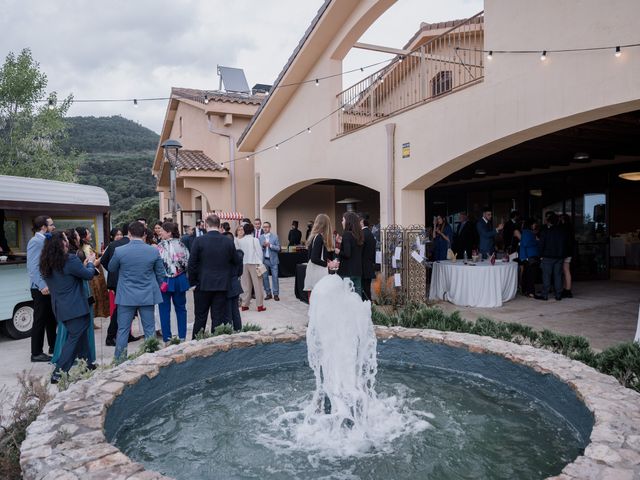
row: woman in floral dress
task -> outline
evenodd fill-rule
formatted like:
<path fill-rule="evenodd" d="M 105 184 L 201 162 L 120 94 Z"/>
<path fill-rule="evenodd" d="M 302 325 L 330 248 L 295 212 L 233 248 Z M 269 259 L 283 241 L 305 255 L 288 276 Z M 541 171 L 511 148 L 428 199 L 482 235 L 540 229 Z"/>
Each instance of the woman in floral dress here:
<path fill-rule="evenodd" d="M 159 305 L 159 310 L 163 340 L 167 342 L 172 338 L 170 317 L 171 311 L 171 301 L 173 303 L 177 320 L 178 336 L 181 341 L 185 341 L 187 328 L 186 293 L 189 287 L 186 271 L 189 258 L 189 251 L 180 240 L 178 225 L 172 222 L 166 222 L 162 225 L 161 240 L 157 247 L 164 264 L 167 276 L 161 286 L 161 290 L 163 298 L 163 303 Z"/>

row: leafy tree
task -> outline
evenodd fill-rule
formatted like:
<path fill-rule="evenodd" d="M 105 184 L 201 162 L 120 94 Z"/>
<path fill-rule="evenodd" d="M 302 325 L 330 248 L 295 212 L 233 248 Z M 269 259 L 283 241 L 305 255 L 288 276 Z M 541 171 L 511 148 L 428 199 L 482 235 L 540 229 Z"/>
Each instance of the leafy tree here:
<path fill-rule="evenodd" d="M 0 70 L 0 174 L 36 177 L 68 181 L 75 179 L 75 170 L 81 159 L 78 154 L 72 151 L 65 154 L 62 149 L 67 133 L 64 117 L 72 102 L 72 95 L 58 102 L 55 91 L 46 96 L 47 77 L 40 69 L 39 63 L 34 60 L 29 49 L 23 49 L 17 57 L 12 51 L 8 54 Z"/>
<path fill-rule="evenodd" d="M 145 218 L 147 221 L 147 225 L 152 225 L 158 221 L 159 207 L 159 200 L 157 196 L 155 197 L 146 199 L 134 205 L 128 210 L 120 213 L 112 218 L 112 225 L 116 226 L 124 224 L 126 222 L 130 222 L 138 218 Z"/>

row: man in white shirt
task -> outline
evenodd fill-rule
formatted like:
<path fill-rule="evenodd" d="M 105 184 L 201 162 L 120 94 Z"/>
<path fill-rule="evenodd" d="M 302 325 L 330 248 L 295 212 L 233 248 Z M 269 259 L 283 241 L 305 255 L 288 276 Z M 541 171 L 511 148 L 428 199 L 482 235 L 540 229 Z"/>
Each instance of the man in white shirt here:
<path fill-rule="evenodd" d="M 263 281 L 265 293 L 265 300 L 273 299 L 279 302 L 279 283 L 278 276 L 279 254 L 281 248 L 277 234 L 271 232 L 271 225 L 269 221 L 262 224 L 262 235 L 258 238 L 263 250 L 263 262 L 267 270 L 263 277 Z M 272 282 L 273 290 L 270 285 L 269 276 L 273 278 Z"/>

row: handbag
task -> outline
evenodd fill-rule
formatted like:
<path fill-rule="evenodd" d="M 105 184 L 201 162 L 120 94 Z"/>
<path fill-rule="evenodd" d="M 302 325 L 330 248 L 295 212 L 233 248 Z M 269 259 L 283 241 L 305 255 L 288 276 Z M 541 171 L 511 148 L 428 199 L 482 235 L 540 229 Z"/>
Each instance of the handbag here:
<path fill-rule="evenodd" d="M 329 274 L 327 267 L 323 267 L 315 264 L 309 260 L 307 264 L 305 277 L 303 291 L 311 291 L 316 284 L 323 278 Z M 324 260 L 324 247 L 321 252 L 321 260 Z M 313 238 L 312 245 L 316 238 Z"/>
<path fill-rule="evenodd" d="M 267 269 L 265 265 L 262 263 L 256 265 L 256 272 L 258 277 L 260 278 L 264 277 L 262 276 L 267 273 Z M 255 241 L 254 243 L 254 250 L 255 248 Z M 258 253 L 257 251 L 256 249 L 256 253 Z M 259 259 L 259 254 L 258 257 Z"/>

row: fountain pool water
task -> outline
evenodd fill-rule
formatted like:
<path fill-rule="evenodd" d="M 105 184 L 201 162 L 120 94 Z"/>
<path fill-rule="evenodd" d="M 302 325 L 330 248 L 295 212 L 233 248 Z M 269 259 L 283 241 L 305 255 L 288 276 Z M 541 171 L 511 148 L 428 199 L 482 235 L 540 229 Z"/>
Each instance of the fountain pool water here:
<path fill-rule="evenodd" d="M 338 277 L 327 277 L 314 290 L 306 345 L 302 343 L 264 345 L 228 351 L 208 358 L 197 358 L 162 369 L 158 377 L 126 389 L 109 410 L 105 425 L 106 437 L 128 456 L 149 468 L 179 479 L 205 478 L 320 479 L 504 478 L 539 479 L 559 473 L 586 446 L 593 422 L 591 414 L 566 384 L 495 355 L 475 354 L 466 350 L 427 342 L 395 339 L 376 343 L 368 306 L 360 301 Z"/>

